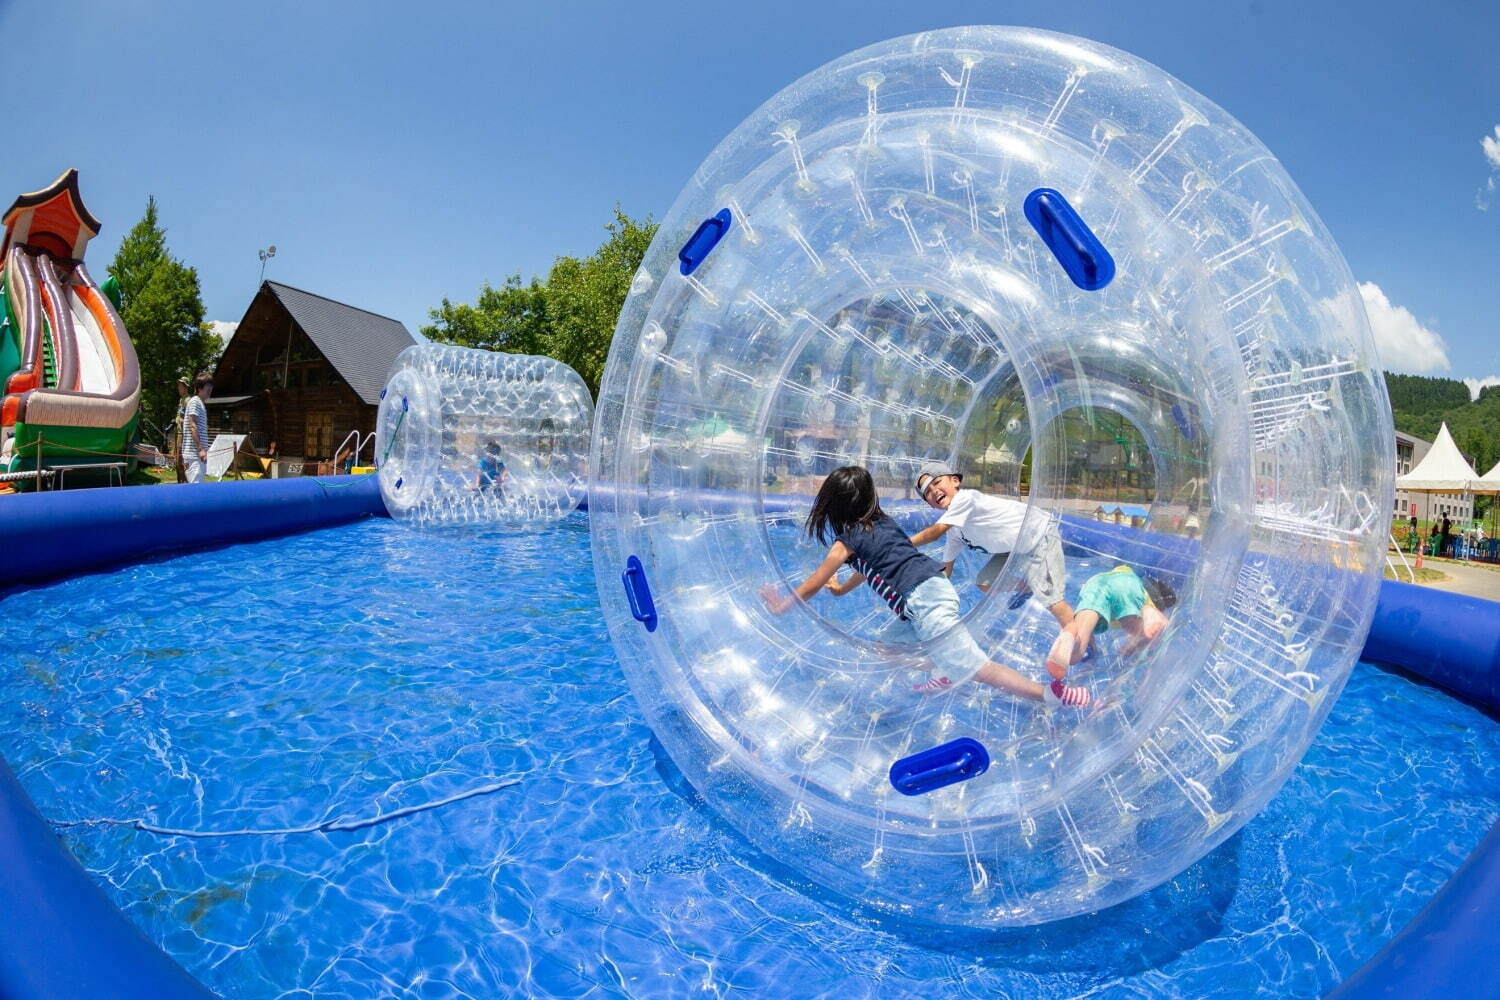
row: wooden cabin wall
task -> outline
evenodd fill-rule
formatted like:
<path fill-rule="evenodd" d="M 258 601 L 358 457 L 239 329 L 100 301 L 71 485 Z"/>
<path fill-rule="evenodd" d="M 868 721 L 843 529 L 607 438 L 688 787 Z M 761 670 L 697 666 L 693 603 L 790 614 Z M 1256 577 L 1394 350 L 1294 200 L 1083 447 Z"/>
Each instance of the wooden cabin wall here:
<path fill-rule="evenodd" d="M 352 429 L 364 435 L 374 431 L 377 407 L 366 404 L 344 383 L 334 386 L 271 390 L 233 407 L 214 408 L 217 412 L 211 415 L 213 433 L 247 433 L 259 454 L 266 455 L 272 442 L 276 443 L 278 456 L 328 461 Z M 310 439 L 308 433 L 310 422 L 315 432 L 321 426 L 328 430 Z M 362 458 L 368 459 L 368 448 Z"/>

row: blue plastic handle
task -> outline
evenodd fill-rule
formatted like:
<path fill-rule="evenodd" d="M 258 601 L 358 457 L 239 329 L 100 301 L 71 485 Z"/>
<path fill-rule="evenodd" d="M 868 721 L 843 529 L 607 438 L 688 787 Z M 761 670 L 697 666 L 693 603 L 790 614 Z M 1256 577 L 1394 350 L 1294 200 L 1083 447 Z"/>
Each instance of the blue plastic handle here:
<path fill-rule="evenodd" d="M 680 273 L 684 276 L 691 275 L 728 231 L 731 225 L 732 217 L 730 210 L 725 208 L 713 216 L 703 221 L 679 251 Z"/>
<path fill-rule="evenodd" d="M 1116 267 L 1112 257 L 1063 195 L 1053 189 L 1039 188 L 1029 193 L 1024 203 L 1024 212 L 1029 222 L 1043 240 L 1075 285 L 1087 291 L 1101 290 L 1114 278 Z"/>
<path fill-rule="evenodd" d="M 946 786 L 977 777 L 989 768 L 990 758 L 984 746 L 972 738 L 962 737 L 896 761 L 890 769 L 890 781 L 899 793 L 910 796 L 924 794 Z"/>
<path fill-rule="evenodd" d="M 632 615 L 638 621 L 645 625 L 647 632 L 653 632 L 657 629 L 658 617 L 643 565 L 637 556 L 632 555 L 627 559 L 626 568 L 622 573 L 621 578 Z"/>
<path fill-rule="evenodd" d="M 1171 408 L 1171 413 L 1182 435 L 1185 439 L 1190 441 L 1195 438 L 1195 433 L 1187 420 L 1184 412 L 1180 404 L 1174 403 Z"/>

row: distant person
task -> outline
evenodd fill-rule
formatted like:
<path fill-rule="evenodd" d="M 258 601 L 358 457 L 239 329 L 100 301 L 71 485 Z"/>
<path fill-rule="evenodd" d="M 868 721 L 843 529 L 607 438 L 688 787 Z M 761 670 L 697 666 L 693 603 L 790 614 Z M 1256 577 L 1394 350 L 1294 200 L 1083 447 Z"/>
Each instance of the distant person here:
<path fill-rule="evenodd" d="M 176 380 L 178 400 L 172 435 L 171 454 L 177 482 L 186 484 L 187 480 L 184 458 L 184 414 L 187 403 L 192 393 L 190 382 L 185 376 Z"/>
<path fill-rule="evenodd" d="M 206 371 L 198 374 L 194 382 L 196 390 L 195 394 L 187 399 L 184 409 L 184 430 L 185 480 L 188 484 L 205 482 L 209 443 L 206 406 L 206 400 L 212 395 L 213 381 Z"/>
<path fill-rule="evenodd" d="M 350 474 L 352 468 L 353 456 L 353 447 L 347 444 L 335 457 L 333 464 L 333 470 L 335 474 L 341 474 L 345 475 Z"/>
<path fill-rule="evenodd" d="M 1441 526 L 1438 551 L 1439 556 L 1446 555 L 1451 534 L 1451 522 L 1448 515 L 1444 514 L 1441 521 Z"/>
<path fill-rule="evenodd" d="M 1413 513 L 1409 518 L 1409 542 L 1411 551 L 1415 552 L 1420 544 L 1420 536 L 1417 516 Z"/>
<path fill-rule="evenodd" d="M 1196 507 L 1190 507 L 1184 521 L 1184 532 L 1186 537 L 1190 539 L 1195 539 L 1199 538 L 1201 530 L 1201 524 Z"/>

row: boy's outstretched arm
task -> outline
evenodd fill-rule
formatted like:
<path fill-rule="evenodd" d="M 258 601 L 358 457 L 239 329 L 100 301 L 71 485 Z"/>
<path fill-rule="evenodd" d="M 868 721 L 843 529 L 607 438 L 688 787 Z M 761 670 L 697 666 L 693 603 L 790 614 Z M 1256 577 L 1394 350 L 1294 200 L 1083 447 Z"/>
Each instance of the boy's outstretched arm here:
<path fill-rule="evenodd" d="M 951 525 L 942 523 L 935 523 L 910 536 L 910 541 L 913 546 L 920 547 L 938 539 L 950 529 Z"/>
<path fill-rule="evenodd" d="M 852 554 L 851 550 L 841 542 L 835 542 L 819 567 L 798 586 L 792 595 L 780 595 L 778 587 L 769 583 L 761 588 L 760 594 L 772 614 L 782 614 L 794 604 L 796 597 L 806 601 L 825 587 Z"/>

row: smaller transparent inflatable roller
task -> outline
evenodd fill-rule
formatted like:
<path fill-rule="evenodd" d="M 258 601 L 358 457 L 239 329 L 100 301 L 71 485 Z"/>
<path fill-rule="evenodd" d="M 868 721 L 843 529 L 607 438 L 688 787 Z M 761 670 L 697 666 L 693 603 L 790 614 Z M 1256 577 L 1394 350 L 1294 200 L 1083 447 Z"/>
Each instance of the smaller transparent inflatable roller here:
<path fill-rule="evenodd" d="M 399 356 L 381 400 L 377 421 L 375 453 L 382 496 L 392 518 L 417 525 L 546 524 L 573 512 L 585 495 L 593 406 L 586 384 L 572 368 L 552 358 L 492 352 L 426 342 L 409 348 Z"/>

